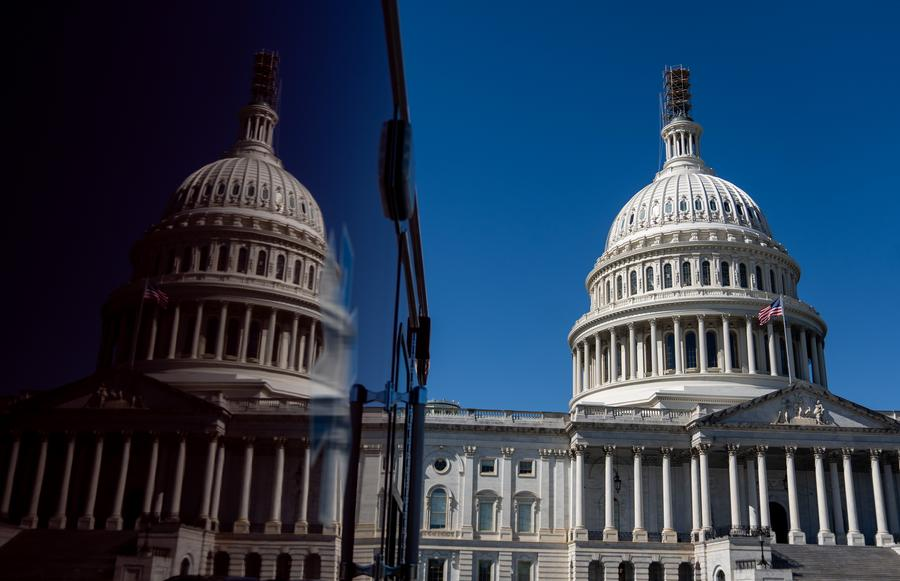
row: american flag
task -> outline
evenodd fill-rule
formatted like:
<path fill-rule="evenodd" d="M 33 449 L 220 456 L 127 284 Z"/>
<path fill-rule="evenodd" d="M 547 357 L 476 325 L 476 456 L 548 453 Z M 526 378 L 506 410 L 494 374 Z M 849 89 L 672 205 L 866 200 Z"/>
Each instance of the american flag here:
<path fill-rule="evenodd" d="M 154 300 L 156 304 L 163 308 L 167 307 L 169 300 L 168 295 L 163 291 L 157 287 L 149 283 L 145 288 L 143 298 Z"/>
<path fill-rule="evenodd" d="M 784 316 L 784 312 L 782 300 L 780 296 L 770 304 L 759 311 L 758 315 L 759 325 L 766 325 L 772 317 L 779 316 Z"/>

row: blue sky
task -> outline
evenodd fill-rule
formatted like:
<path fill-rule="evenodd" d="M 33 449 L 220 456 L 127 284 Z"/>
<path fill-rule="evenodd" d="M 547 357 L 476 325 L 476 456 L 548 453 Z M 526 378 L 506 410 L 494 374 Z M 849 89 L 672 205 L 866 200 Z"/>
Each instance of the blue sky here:
<path fill-rule="evenodd" d="M 692 69 L 695 119 L 704 126 L 703 156 L 719 175 L 743 188 L 761 205 L 777 237 L 801 266 L 800 296 L 817 308 L 828 322 L 827 354 L 829 381 L 834 392 L 874 408 L 900 408 L 899 379 L 891 364 L 900 350 L 896 221 L 900 206 L 897 176 L 900 45 L 894 26 L 900 19 L 899 9 L 866 3 L 757 6 L 753 10 L 720 3 L 686 3 L 675 13 L 669 4 L 493 2 L 401 2 L 407 74 L 416 139 L 417 180 L 422 206 L 430 300 L 434 323 L 430 396 L 457 399 L 466 407 L 564 410 L 570 391 L 571 362 L 565 337 L 573 321 L 588 308 L 584 278 L 602 250 L 609 223 L 631 195 L 651 180 L 658 165 L 658 96 L 663 66 L 682 63 Z"/>

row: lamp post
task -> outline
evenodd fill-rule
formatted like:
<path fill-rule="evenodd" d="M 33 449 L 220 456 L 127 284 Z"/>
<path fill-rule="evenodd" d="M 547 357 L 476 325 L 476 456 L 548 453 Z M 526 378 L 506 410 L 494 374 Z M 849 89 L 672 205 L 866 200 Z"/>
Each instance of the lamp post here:
<path fill-rule="evenodd" d="M 766 560 L 764 554 L 764 543 L 766 538 L 764 528 L 760 527 L 758 534 L 758 538 L 760 545 L 760 560 L 757 565 L 757 569 L 765 569 L 769 568 L 769 564 Z"/>
<path fill-rule="evenodd" d="M 619 475 L 617 470 L 615 470 L 614 479 L 614 488 L 617 494 L 621 491 L 622 481 Z"/>

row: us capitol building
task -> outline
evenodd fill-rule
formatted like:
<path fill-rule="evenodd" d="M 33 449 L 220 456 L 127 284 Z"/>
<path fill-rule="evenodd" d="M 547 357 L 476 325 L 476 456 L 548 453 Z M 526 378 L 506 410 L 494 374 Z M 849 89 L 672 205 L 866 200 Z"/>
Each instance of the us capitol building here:
<path fill-rule="evenodd" d="M 613 220 L 603 252 L 585 279 L 590 308 L 573 326 L 567 338 L 573 361 L 568 413 L 465 409 L 450 401 L 429 404 L 420 578 L 428 581 L 850 579 L 900 579 L 898 491 L 900 428 L 896 413 L 871 410 L 833 394 L 828 385 L 824 319 L 797 295 L 801 269 L 772 234 L 760 207 L 742 189 L 715 175 L 700 156 L 701 126 L 691 118 L 686 69 L 666 72 L 665 162 L 653 181 L 634 195 Z M 97 373 L 57 389 L 4 402 L 0 408 L 1 564 L 6 578 L 160 580 L 174 574 L 226 574 L 279 579 L 337 579 L 340 535 L 340 462 L 310 442 L 311 400 L 346 395 L 346 387 L 320 371 L 332 355 L 327 328 L 347 324 L 323 300 L 328 252 L 323 216 L 311 194 L 283 167 L 271 144 L 277 116 L 273 55 L 258 55 L 251 102 L 241 111 L 239 139 L 227 156 L 194 172 L 173 194 L 164 216 L 133 248 L 133 279 L 112 293 L 103 311 L 103 336 Z M 365 414 L 355 561 L 371 563 L 384 520 L 385 415 L 374 407 Z M 755 314 L 782 294 L 786 316 L 760 327 Z M 147 279 L 166 292 L 168 305 L 143 299 Z"/>

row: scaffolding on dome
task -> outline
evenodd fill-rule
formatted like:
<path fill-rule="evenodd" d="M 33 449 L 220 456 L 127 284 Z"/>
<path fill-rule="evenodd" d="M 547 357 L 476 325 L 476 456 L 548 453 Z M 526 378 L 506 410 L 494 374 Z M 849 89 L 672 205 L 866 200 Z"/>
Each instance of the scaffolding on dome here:
<path fill-rule="evenodd" d="M 279 90 L 278 75 L 279 55 L 274 51 L 263 50 L 255 53 L 251 94 L 251 102 L 268 104 L 273 109 L 277 111 L 277 103 Z"/>
<path fill-rule="evenodd" d="M 690 78 L 690 70 L 682 65 L 665 68 L 664 73 L 663 123 L 666 124 L 677 118 L 691 119 L 690 114 L 691 109 Z"/>

